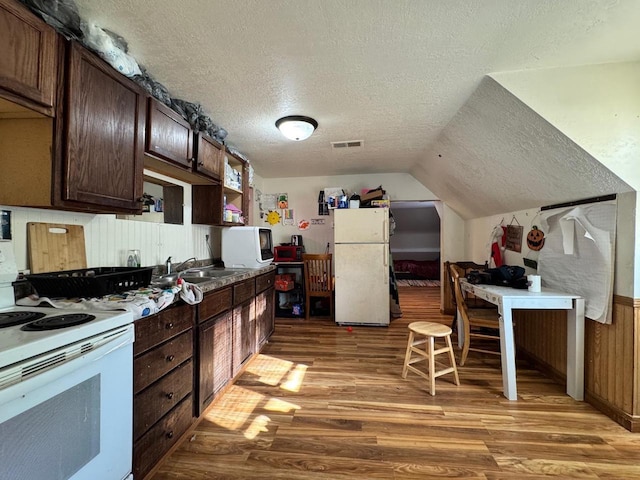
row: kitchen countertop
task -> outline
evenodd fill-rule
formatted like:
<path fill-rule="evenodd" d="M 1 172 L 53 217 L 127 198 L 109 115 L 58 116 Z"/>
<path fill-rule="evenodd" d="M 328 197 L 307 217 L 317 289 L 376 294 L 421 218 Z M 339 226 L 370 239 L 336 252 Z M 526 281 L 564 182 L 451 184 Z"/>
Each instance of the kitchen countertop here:
<path fill-rule="evenodd" d="M 30 296 L 22 298 L 16 301 L 16 305 L 27 306 L 50 306 L 58 308 L 65 308 L 89 311 L 108 310 L 128 310 L 133 312 L 135 320 L 157 313 L 170 305 L 181 301 L 180 288 L 175 286 L 165 288 L 161 288 L 151 285 L 149 287 L 93 299 L 85 298 L 64 299 Z M 267 273 L 276 269 L 275 265 L 270 265 L 256 269 L 221 269 L 217 271 L 234 271 L 233 275 L 221 277 L 214 277 L 209 280 L 194 284 L 204 293 L 219 289 L 238 282 Z"/>
<path fill-rule="evenodd" d="M 220 271 L 232 271 L 237 272 L 236 274 L 218 278 L 213 278 L 210 280 L 199 283 L 196 285 L 205 293 L 211 291 L 254 277 L 267 273 L 276 269 L 276 265 L 270 264 L 268 266 L 256 269 L 220 269 Z"/>

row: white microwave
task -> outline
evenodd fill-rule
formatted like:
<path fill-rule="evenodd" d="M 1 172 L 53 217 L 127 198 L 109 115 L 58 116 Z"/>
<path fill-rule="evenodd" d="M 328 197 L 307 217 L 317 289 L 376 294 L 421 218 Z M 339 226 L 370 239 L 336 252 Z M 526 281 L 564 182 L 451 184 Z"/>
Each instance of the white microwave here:
<path fill-rule="evenodd" d="M 260 268 L 269 265 L 273 260 L 273 250 L 272 233 L 270 228 L 253 226 L 239 226 L 235 227 L 223 228 L 222 233 L 221 249 L 222 259 L 226 268 Z"/>

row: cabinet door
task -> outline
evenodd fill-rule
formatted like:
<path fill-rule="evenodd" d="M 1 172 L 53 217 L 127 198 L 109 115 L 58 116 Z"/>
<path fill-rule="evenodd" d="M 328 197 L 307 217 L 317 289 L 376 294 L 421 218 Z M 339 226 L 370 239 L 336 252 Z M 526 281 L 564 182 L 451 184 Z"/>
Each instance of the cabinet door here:
<path fill-rule="evenodd" d="M 200 326 L 198 344 L 199 348 L 198 365 L 199 390 L 198 395 L 198 415 L 201 415 L 217 394 L 232 378 L 232 337 L 231 330 L 233 318 L 232 312 L 228 311 L 209 321 Z"/>
<path fill-rule="evenodd" d="M 193 158 L 192 147 L 193 143 L 191 127 L 187 121 L 171 109 L 154 98 L 149 98 L 147 132 L 145 152 L 191 170 Z"/>
<path fill-rule="evenodd" d="M 214 396 L 232 379 L 232 351 L 233 347 L 232 334 L 232 330 L 233 316 L 230 310 L 217 318 L 214 328 L 214 333 L 213 374 L 214 378 L 213 387 Z"/>
<path fill-rule="evenodd" d="M 0 95 L 20 104 L 50 116 L 54 116 L 55 92 L 57 71 L 56 50 L 57 35 L 54 29 L 41 20 L 16 1 L 10 0 L 0 0 L 0 70 Z"/>
<path fill-rule="evenodd" d="M 234 308 L 233 313 L 233 376 L 235 377 L 241 370 L 246 360 L 250 357 L 254 350 L 255 340 L 255 331 L 254 300 L 252 299 Z"/>
<path fill-rule="evenodd" d="M 255 305 L 256 352 L 267 342 L 274 330 L 275 302 L 274 297 L 275 291 L 273 287 L 262 292 L 256 296 Z"/>
<path fill-rule="evenodd" d="M 196 145 L 196 152 L 194 166 L 195 171 L 200 174 L 215 180 L 220 180 L 221 176 L 222 164 L 223 147 L 210 137 L 200 132 L 194 136 L 194 142 Z"/>
<path fill-rule="evenodd" d="M 198 395 L 197 399 L 198 411 L 198 416 L 202 414 L 206 407 L 210 404 L 213 399 L 214 393 L 214 362 L 215 340 L 215 325 L 216 319 L 213 319 L 198 327 Z"/>
<path fill-rule="evenodd" d="M 119 209 L 140 213 L 143 182 L 143 156 L 146 110 L 146 96 L 136 85 L 100 59 L 76 43 L 71 43 L 68 54 L 65 117 L 63 160 L 61 198 L 66 201 L 79 202 L 86 205 Z"/>

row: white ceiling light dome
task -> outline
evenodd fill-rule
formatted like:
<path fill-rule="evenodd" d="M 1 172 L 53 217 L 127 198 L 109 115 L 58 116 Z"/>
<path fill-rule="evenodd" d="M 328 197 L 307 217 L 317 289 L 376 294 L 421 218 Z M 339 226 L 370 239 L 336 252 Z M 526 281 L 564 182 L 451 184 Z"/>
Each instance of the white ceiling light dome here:
<path fill-rule="evenodd" d="M 287 116 L 277 120 L 275 124 L 276 126 L 286 138 L 296 141 L 301 141 L 309 138 L 318 126 L 317 121 L 312 118 L 304 116 Z"/>

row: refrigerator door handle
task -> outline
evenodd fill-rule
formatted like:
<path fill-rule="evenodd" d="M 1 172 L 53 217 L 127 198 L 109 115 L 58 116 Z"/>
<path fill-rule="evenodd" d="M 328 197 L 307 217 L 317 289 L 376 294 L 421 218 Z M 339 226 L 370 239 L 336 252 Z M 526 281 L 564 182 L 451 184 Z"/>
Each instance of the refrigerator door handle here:
<path fill-rule="evenodd" d="M 388 262 L 388 254 L 389 256 L 388 248 L 389 248 L 388 244 L 386 244 L 384 245 L 383 254 L 384 258 L 383 259 L 383 265 L 386 267 L 388 267 L 389 263 Z"/>
<path fill-rule="evenodd" d="M 389 218 L 385 217 L 383 223 L 382 228 L 383 226 L 383 232 L 382 238 L 385 240 L 382 240 L 386 243 L 389 243 L 389 232 L 388 219 Z"/>

